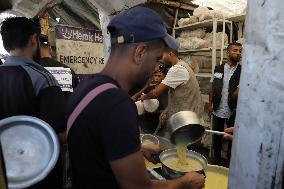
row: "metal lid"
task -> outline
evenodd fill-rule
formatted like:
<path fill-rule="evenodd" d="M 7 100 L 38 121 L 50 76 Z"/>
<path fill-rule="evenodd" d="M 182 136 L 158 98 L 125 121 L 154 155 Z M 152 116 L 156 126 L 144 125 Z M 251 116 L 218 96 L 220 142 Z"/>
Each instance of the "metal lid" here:
<path fill-rule="evenodd" d="M 5 162 L 9 188 L 15 189 L 20 188 L 25 188 L 31 186 L 45 178 L 55 165 L 59 155 L 59 144 L 56 133 L 53 130 L 47 123 L 37 118 L 26 116 L 15 116 L 4 119 L 0 121 L 0 136 L 4 158 Z"/>

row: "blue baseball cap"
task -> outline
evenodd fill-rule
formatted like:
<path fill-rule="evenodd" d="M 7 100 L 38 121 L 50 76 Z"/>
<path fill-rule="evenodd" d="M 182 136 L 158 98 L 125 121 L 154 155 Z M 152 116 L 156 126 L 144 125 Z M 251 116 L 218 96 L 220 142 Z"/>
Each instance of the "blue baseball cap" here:
<path fill-rule="evenodd" d="M 118 44 L 133 43 L 146 42 L 151 41 L 157 39 L 162 39 L 169 48 L 173 50 L 178 50 L 180 46 L 179 42 L 174 38 L 167 33 L 162 19 L 159 14 L 152 10 L 144 7 L 135 7 L 121 13 L 117 15 L 112 19 L 107 27 L 110 33 L 111 37 L 111 44 Z"/>

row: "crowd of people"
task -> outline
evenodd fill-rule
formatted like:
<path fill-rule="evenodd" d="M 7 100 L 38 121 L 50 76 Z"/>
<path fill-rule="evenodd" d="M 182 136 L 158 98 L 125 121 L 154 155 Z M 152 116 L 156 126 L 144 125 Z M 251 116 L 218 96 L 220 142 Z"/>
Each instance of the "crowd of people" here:
<path fill-rule="evenodd" d="M 185 188 L 200 189 L 204 187 L 205 180 L 204 175 L 194 172 L 190 172 L 177 179 L 171 180 L 151 180 L 146 169 L 143 156 L 151 161 L 155 161 L 151 155 L 160 153 L 159 147 L 155 145 L 141 146 L 139 135 L 139 126 L 143 127 L 144 131 L 153 132 L 160 121 L 163 126 L 170 116 L 177 112 L 184 110 L 194 111 L 201 119 L 204 109 L 200 89 L 193 67 L 178 58 L 179 43 L 165 31 L 162 18 L 155 12 L 150 9 L 139 7 L 135 7 L 117 15 L 110 21 L 108 28 L 111 38 L 111 51 L 109 59 L 102 71 L 83 82 L 79 83 L 74 72 L 72 79 L 75 90 L 72 94 L 63 93 L 57 81 L 44 67 L 67 67 L 52 58 L 52 50 L 46 36 L 42 36 L 40 29 L 33 19 L 22 17 L 14 17 L 6 19 L 1 26 L 1 32 L 4 48 L 11 54 L 0 68 L 0 119 L 18 115 L 30 115 L 43 120 L 49 124 L 57 134 L 61 144 L 68 144 L 72 174 L 72 188 L 77 189 L 99 188 L 118 189 L 142 189 L 146 188 L 181 189 Z M 229 45 L 227 52 L 229 60 L 227 64 L 216 67 L 214 74 L 212 96 L 209 110 L 213 109 L 213 129 L 223 131 L 225 121 L 228 126 L 233 126 L 241 67 L 238 63 L 241 57 L 241 46 L 237 43 Z M 59 158 L 54 168 L 45 179 L 30 188 L 51 189 L 62 188 L 62 162 Z M 136 100 L 145 100 L 153 98 L 159 99 L 160 105 L 157 112 L 139 118 L 135 104 Z M 214 149 L 216 157 L 220 157 L 220 138 L 216 137 L 214 141 Z M 130 97 L 128 93 L 136 86 L 144 86 L 139 92 Z M 154 84 L 151 84 L 151 78 L 154 74 Z"/>

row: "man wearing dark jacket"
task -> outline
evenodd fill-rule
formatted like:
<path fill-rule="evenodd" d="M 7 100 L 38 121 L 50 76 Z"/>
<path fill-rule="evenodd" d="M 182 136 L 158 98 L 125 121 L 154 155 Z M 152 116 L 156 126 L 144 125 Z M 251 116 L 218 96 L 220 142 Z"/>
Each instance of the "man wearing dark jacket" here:
<path fill-rule="evenodd" d="M 234 125 L 236 109 L 238 96 L 240 75 L 241 73 L 241 66 L 239 63 L 241 59 L 242 46 L 238 43 L 230 43 L 227 49 L 228 62 L 215 67 L 213 79 L 212 88 L 209 95 L 209 115 L 211 115 L 213 111 L 213 122 L 212 129 L 219 131 L 224 131 L 224 125 L 226 122 L 227 127 L 231 127 Z M 214 160 L 218 163 L 221 157 L 222 141 L 222 136 L 213 136 L 213 142 Z M 230 151 L 229 154 L 230 157 Z"/>
<path fill-rule="evenodd" d="M 9 188 L 7 186 L 7 181 L 5 169 L 4 161 L 2 153 L 1 140 L 0 143 L 0 187 L 1 189 L 5 189 Z M 0 0 L 0 14 L 3 11 L 8 10 L 12 8 L 12 4 L 10 0 Z M 0 60 L 0 65 L 4 64 L 3 63 L 1 59 Z"/>
<path fill-rule="evenodd" d="M 18 115 L 27 115 L 36 117 L 43 120 L 49 124 L 58 135 L 61 141 L 65 141 L 66 120 L 64 116 L 64 103 L 63 94 L 54 77 L 38 63 L 40 56 L 39 41 L 38 37 L 40 33 L 40 28 L 38 28 L 33 20 L 23 17 L 13 17 L 7 19 L 2 23 L 1 32 L 4 47 L 11 55 L 6 59 L 5 64 L 0 66 L 0 119 Z M 62 187 L 62 177 L 60 161 L 58 161 L 54 169 L 44 180 L 32 187 L 33 188 L 46 189 L 58 189 Z"/>

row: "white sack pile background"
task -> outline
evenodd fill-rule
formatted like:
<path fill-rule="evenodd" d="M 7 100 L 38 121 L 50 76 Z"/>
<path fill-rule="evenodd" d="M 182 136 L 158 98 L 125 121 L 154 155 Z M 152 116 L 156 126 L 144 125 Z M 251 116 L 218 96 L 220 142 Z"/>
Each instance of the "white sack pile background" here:
<path fill-rule="evenodd" d="M 182 26 L 196 23 L 198 22 L 198 17 L 194 16 L 189 16 L 189 18 L 181 18 L 178 22 L 178 26 Z"/>
<path fill-rule="evenodd" d="M 236 15 L 243 13 L 245 13 L 245 11 L 247 4 L 247 0 L 193 0 L 192 3 L 202 6 L 209 7 L 213 8 L 213 9 L 223 13 L 224 15 L 228 15 L 228 17 Z"/>
<path fill-rule="evenodd" d="M 206 35 L 204 39 L 206 42 L 205 46 L 208 46 L 204 48 L 207 48 L 212 47 L 213 39 L 212 33 L 206 33 Z M 217 33 L 216 34 L 216 48 L 221 48 L 222 46 L 222 40 L 223 32 L 219 32 Z M 228 37 L 226 33 L 224 35 L 224 45 L 228 44 Z"/>
<path fill-rule="evenodd" d="M 187 62 L 195 74 L 197 74 L 199 71 L 199 63 L 197 59 L 195 57 L 191 56 L 186 56 L 182 57 L 182 59 L 186 64 Z"/>
<path fill-rule="evenodd" d="M 204 46 L 206 43 L 206 41 L 202 39 L 195 37 L 189 37 L 187 38 L 176 38 L 179 40 L 180 44 L 180 48 L 184 50 L 197 49 L 204 48 Z"/>
<path fill-rule="evenodd" d="M 180 35 L 181 39 L 182 38 L 196 37 L 202 39 L 206 36 L 206 32 L 204 28 L 200 28 L 192 31 L 182 31 Z"/>
<path fill-rule="evenodd" d="M 213 34 L 211 33 L 206 33 L 206 31 L 205 30 L 200 28 L 192 31 L 185 31 L 181 32 L 180 37 L 176 38 L 179 40 L 181 47 L 179 47 L 183 50 L 191 50 L 196 49 L 207 48 L 212 47 Z M 223 34 L 222 32 L 218 32 L 217 34 L 216 32 L 216 48 L 221 48 L 222 46 L 222 38 Z M 228 44 L 228 37 L 226 33 L 225 32 L 224 39 L 224 45 Z"/>
<path fill-rule="evenodd" d="M 178 22 L 178 26 L 183 26 L 193 24 L 199 22 L 201 22 L 207 20 L 214 19 L 212 18 L 223 19 L 227 17 L 222 12 L 215 10 L 210 10 L 206 7 L 200 6 L 193 11 L 193 16 L 188 15 L 190 16 L 187 18 L 181 18 Z"/>

